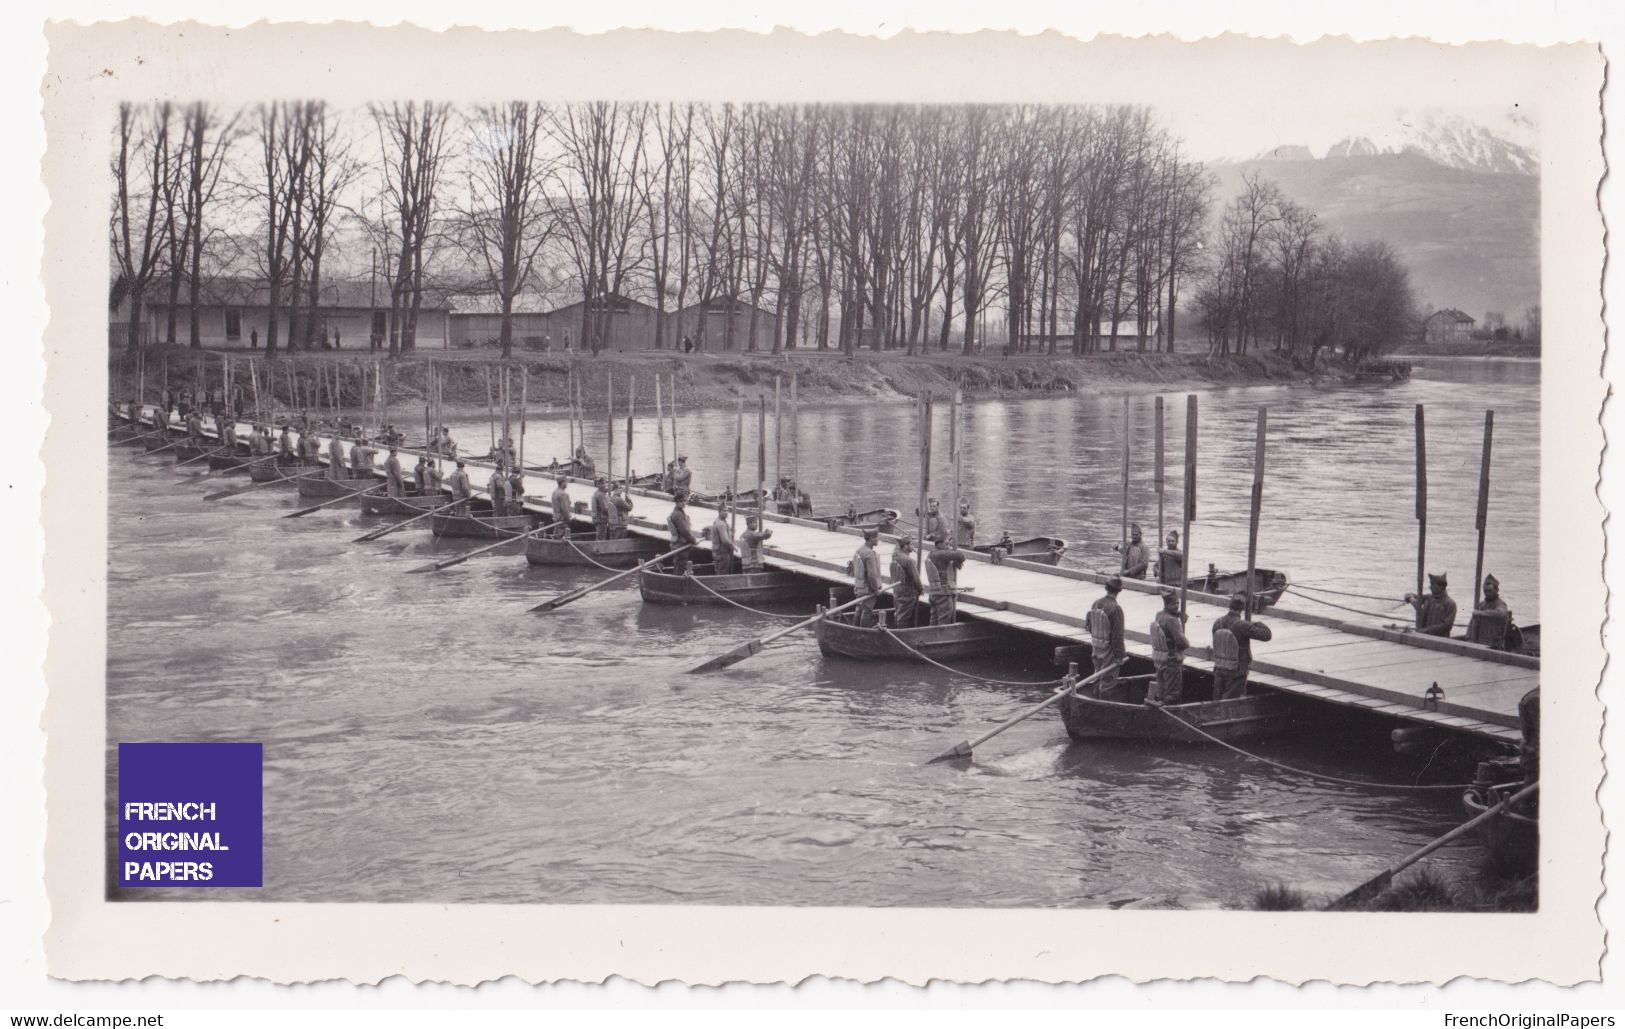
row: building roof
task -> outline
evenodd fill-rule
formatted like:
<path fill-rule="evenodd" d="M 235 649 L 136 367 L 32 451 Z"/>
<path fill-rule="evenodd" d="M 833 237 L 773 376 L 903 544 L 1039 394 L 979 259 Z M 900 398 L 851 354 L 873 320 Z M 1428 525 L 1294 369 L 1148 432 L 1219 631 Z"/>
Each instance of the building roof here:
<path fill-rule="evenodd" d="M 269 303 L 269 288 L 265 279 L 239 276 L 220 276 L 201 282 L 199 290 L 199 303 L 209 306 L 234 307 L 263 307 Z M 356 281 L 330 280 L 322 282 L 319 306 L 328 309 L 338 308 L 368 310 L 374 309 L 374 292 L 372 279 Z M 445 310 L 450 307 L 446 291 L 426 286 L 421 307 L 430 310 Z M 147 305 L 168 298 L 168 279 L 155 279 L 148 285 L 145 295 Z M 389 302 L 388 284 L 381 279 L 377 284 L 376 301 L 379 308 L 387 309 Z M 120 303 L 121 295 L 115 283 L 113 307 Z M 282 298 L 285 303 L 291 289 L 285 285 Z M 184 299 L 190 295 L 183 284 L 181 294 Z"/>
<path fill-rule="evenodd" d="M 714 313 L 724 313 L 730 303 L 730 297 L 721 296 L 692 303 L 680 309 L 676 314 L 686 316 L 701 312 Z M 749 311 L 753 305 L 743 298 L 732 301 L 735 310 L 742 314 L 748 315 Z M 770 319 L 776 315 L 771 310 L 757 306 L 759 312 Z"/>
<path fill-rule="evenodd" d="M 496 293 L 476 292 L 460 292 L 452 294 L 449 298 L 452 314 L 457 315 L 497 315 L 501 313 L 500 301 Z M 546 315 L 558 308 L 558 294 L 526 291 L 515 295 L 512 308 L 513 314 Z"/>
<path fill-rule="evenodd" d="M 623 294 L 611 292 L 594 298 L 595 302 L 609 301 L 614 303 L 618 306 L 625 305 L 628 309 L 635 308 L 641 308 L 646 311 L 652 312 L 656 309 L 650 304 L 628 297 Z M 579 308 L 586 302 L 582 299 L 577 299 L 570 303 L 556 307 L 544 313 L 551 314 L 557 314 Z"/>
<path fill-rule="evenodd" d="M 1431 321 L 1436 318 L 1443 317 L 1455 323 L 1477 323 L 1475 319 L 1458 309 L 1440 309 L 1429 315 L 1427 320 Z"/>

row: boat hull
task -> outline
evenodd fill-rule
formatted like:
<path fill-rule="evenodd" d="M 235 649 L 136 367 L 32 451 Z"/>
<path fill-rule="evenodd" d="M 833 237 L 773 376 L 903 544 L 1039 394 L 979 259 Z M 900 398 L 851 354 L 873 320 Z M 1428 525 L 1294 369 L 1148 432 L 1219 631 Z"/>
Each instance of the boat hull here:
<path fill-rule="evenodd" d="M 609 540 L 597 540 L 593 532 L 573 533 L 570 541 L 549 537 L 533 537 L 527 542 L 526 559 L 531 565 L 572 565 L 621 569 L 634 567 L 660 554 L 666 547 L 656 540 L 633 536 Z"/>
<path fill-rule="evenodd" d="M 413 517 L 446 505 L 449 501 L 449 496 L 441 494 L 427 495 L 409 494 L 397 497 L 392 497 L 385 494 L 366 494 L 359 499 L 363 514 L 376 516 Z"/>
<path fill-rule="evenodd" d="M 174 441 L 176 437 L 168 431 L 145 437 L 140 441 L 147 452 L 157 451 L 170 446 Z"/>
<path fill-rule="evenodd" d="M 372 485 L 377 485 L 380 481 L 372 477 L 331 479 L 323 472 L 299 476 L 296 483 L 299 497 L 307 499 L 331 499 L 346 496 L 353 498 Z"/>
<path fill-rule="evenodd" d="M 1057 566 L 1067 547 L 1064 541 L 1054 537 L 1041 536 L 1013 542 L 1009 547 L 998 544 L 990 544 L 978 545 L 968 548 L 981 553 L 990 554 L 996 549 L 1004 551 L 1006 557 L 1034 563 Z"/>
<path fill-rule="evenodd" d="M 1478 834 L 1492 868 L 1504 877 L 1522 877 L 1534 871 L 1538 863 L 1539 841 L 1538 818 L 1532 814 L 1506 809 L 1479 825 Z M 1480 815 L 1520 788 L 1522 783 L 1491 787 L 1486 790 L 1470 789 L 1463 794 L 1463 806 L 1470 818 Z"/>
<path fill-rule="evenodd" d="M 1011 637 L 991 626 L 974 621 L 961 621 L 946 625 L 892 629 L 888 632 L 877 628 L 860 628 L 844 614 L 822 618 L 814 627 L 820 651 L 826 656 L 862 660 L 942 660 L 983 656 L 1008 649 L 1012 644 Z"/>
<path fill-rule="evenodd" d="M 1227 597 L 1246 592 L 1247 574 L 1245 570 L 1234 572 L 1211 572 L 1205 576 L 1188 579 L 1186 585 L 1190 591 L 1217 596 Z M 1253 591 L 1255 606 L 1259 609 L 1273 606 L 1288 589 L 1289 582 L 1285 573 L 1263 568 L 1255 568 L 1253 574 Z"/>
<path fill-rule="evenodd" d="M 789 572 L 769 571 L 725 575 L 697 574 L 709 566 L 697 566 L 696 577 L 704 580 L 705 586 L 687 576 L 649 570 L 640 573 L 639 585 L 642 598 L 651 603 L 684 605 L 697 604 L 725 605 L 729 601 L 750 606 L 773 603 L 796 603 L 823 599 L 828 585 Z"/>
<path fill-rule="evenodd" d="M 290 483 L 310 470 L 296 462 L 282 463 L 270 458 L 263 458 L 249 463 L 248 468 L 250 479 L 255 482 L 264 482 L 285 481 Z"/>
<path fill-rule="evenodd" d="M 1298 732 L 1310 726 L 1310 714 L 1298 699 L 1272 693 L 1260 693 L 1237 699 L 1180 704 L 1161 709 L 1141 703 L 1112 702 L 1075 694 L 1060 702 L 1062 720 L 1070 738 L 1079 741 L 1110 739 L 1158 743 L 1212 743 L 1210 736 L 1226 742 Z"/>
<path fill-rule="evenodd" d="M 234 454 L 211 454 L 206 460 L 206 463 L 211 470 L 224 471 L 235 471 L 245 469 L 250 462 L 250 458 Z"/>
<path fill-rule="evenodd" d="M 488 506 L 462 514 L 451 512 L 433 515 L 430 520 L 432 533 L 437 537 L 483 539 L 492 540 L 514 538 L 536 527 L 533 516 L 529 514 L 494 516 Z"/>
<path fill-rule="evenodd" d="M 207 448 L 187 442 L 180 442 L 175 444 L 171 452 L 175 457 L 177 463 L 201 460 L 212 451 L 212 447 Z"/>

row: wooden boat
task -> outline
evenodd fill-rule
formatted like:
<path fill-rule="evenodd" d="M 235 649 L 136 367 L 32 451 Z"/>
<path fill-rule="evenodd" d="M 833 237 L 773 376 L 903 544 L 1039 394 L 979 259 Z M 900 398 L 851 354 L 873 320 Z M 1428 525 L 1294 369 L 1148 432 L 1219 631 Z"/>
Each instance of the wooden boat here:
<path fill-rule="evenodd" d="M 1311 727 L 1316 720 L 1301 700 L 1283 694 L 1262 692 L 1237 699 L 1184 703 L 1160 709 L 1142 702 L 1147 682 L 1124 682 L 1118 689 L 1124 700 L 1104 700 L 1083 694 L 1089 686 L 1060 701 L 1062 721 L 1070 737 L 1075 740 L 1119 739 L 1148 742 L 1210 743 L 1209 736 L 1225 741 L 1290 734 Z M 1203 732 L 1193 731 L 1188 725 L 1198 726 Z"/>
<path fill-rule="evenodd" d="M 656 556 L 668 548 L 661 541 L 632 535 L 620 539 L 598 540 L 592 531 L 572 532 L 569 541 L 547 536 L 533 536 L 527 541 L 526 558 L 531 565 L 573 565 L 600 566 L 619 569 L 631 568 Z"/>
<path fill-rule="evenodd" d="M 303 474 L 311 471 L 308 467 L 296 461 L 284 462 L 275 458 L 264 457 L 250 461 L 247 467 L 251 480 L 257 482 L 287 481 L 291 483 Z"/>
<path fill-rule="evenodd" d="M 725 502 L 742 510 L 758 508 L 765 492 L 752 488 L 733 495 L 732 490 L 717 494 L 707 494 L 692 490 L 689 495 L 689 501 L 712 506 Z"/>
<path fill-rule="evenodd" d="M 844 515 L 814 515 L 810 516 L 825 522 L 830 531 L 849 526 L 867 530 L 872 528 L 884 533 L 895 534 L 898 530 L 896 523 L 901 514 L 893 509 L 881 508 L 860 512 L 850 507 Z"/>
<path fill-rule="evenodd" d="M 298 495 L 302 498 L 318 500 L 357 495 L 369 487 L 382 484 L 382 480 L 370 476 L 351 478 L 332 479 L 328 477 L 325 470 L 301 475 L 296 480 Z"/>
<path fill-rule="evenodd" d="M 438 492 L 426 495 L 410 490 L 402 496 L 392 497 L 385 493 L 365 494 L 360 499 L 361 513 L 372 516 L 413 517 L 446 505 L 450 500 L 449 494 Z"/>
<path fill-rule="evenodd" d="M 243 454 L 236 448 L 231 448 L 229 452 L 222 448 L 222 452 L 212 453 L 207 457 L 205 462 L 211 470 L 226 471 L 233 471 L 245 469 L 254 458 Z"/>
<path fill-rule="evenodd" d="M 1011 637 L 985 622 L 961 620 L 949 625 L 891 628 L 888 632 L 876 627 L 859 627 L 856 623 L 856 613 L 848 611 L 825 617 L 815 624 L 815 633 L 820 650 L 825 656 L 869 660 L 922 660 L 920 654 L 937 661 L 980 656 L 1007 650 L 1013 645 Z M 884 617 L 890 614 L 888 610 L 880 613 Z"/>
<path fill-rule="evenodd" d="M 1190 591 L 1226 597 L 1246 593 L 1247 575 L 1245 570 L 1230 572 L 1220 572 L 1210 564 L 1207 575 L 1188 579 L 1186 585 Z M 1289 587 L 1288 576 L 1283 572 L 1262 568 L 1255 568 L 1253 577 L 1254 601 L 1258 609 L 1266 608 L 1275 604 Z"/>
<path fill-rule="evenodd" d="M 1057 565 L 1067 549 L 1066 541 L 1055 537 L 1042 536 L 1019 540 L 1012 540 L 1007 535 L 996 542 L 972 546 L 968 549 L 990 555 L 996 550 L 1002 551 L 1005 556 L 1031 562 L 1049 565 Z"/>
<path fill-rule="evenodd" d="M 724 604 L 729 601 L 751 606 L 773 603 L 798 603 L 823 599 L 827 590 L 827 584 L 789 572 L 771 571 L 717 575 L 709 564 L 694 564 L 691 576 L 678 575 L 666 570 L 647 569 L 640 573 L 640 592 L 645 602 L 668 604 Z"/>
<path fill-rule="evenodd" d="M 1538 860 L 1539 844 L 1538 810 L 1533 804 L 1525 807 L 1521 804 L 1516 810 L 1510 806 L 1478 826 L 1478 834 L 1492 868 L 1502 876 L 1521 877 L 1534 871 Z M 1481 815 L 1524 786 L 1522 780 L 1498 784 L 1475 783 L 1463 795 L 1463 807 L 1470 817 Z"/>
<path fill-rule="evenodd" d="M 199 445 L 187 441 L 176 443 L 170 452 L 175 456 L 177 462 L 199 461 L 209 454 L 214 452 L 217 448 L 215 444 Z"/>
<path fill-rule="evenodd" d="M 536 527 L 536 516 L 531 513 L 495 516 L 489 502 L 476 501 L 461 513 L 456 510 L 433 515 L 430 520 L 432 533 L 438 537 L 489 539 L 515 538 Z"/>
<path fill-rule="evenodd" d="M 1522 626 L 1514 625 L 1509 644 L 1505 649 L 1508 651 L 1536 657 L 1540 657 L 1540 623 Z M 1453 638 L 1466 643 L 1468 637 L 1464 634 Z"/>
<path fill-rule="evenodd" d="M 166 448 L 178 438 L 170 431 L 145 436 L 141 441 L 145 451 L 151 452 Z"/>
<path fill-rule="evenodd" d="M 589 469 L 576 459 L 564 462 L 551 462 L 547 465 L 527 464 L 524 470 L 555 478 L 560 474 L 573 478 L 594 478 L 597 471 Z M 492 460 L 497 456 L 496 452 L 491 452 L 477 460 Z M 646 476 L 646 478 L 658 481 L 658 476 Z M 635 485 L 641 480 L 633 480 Z"/>

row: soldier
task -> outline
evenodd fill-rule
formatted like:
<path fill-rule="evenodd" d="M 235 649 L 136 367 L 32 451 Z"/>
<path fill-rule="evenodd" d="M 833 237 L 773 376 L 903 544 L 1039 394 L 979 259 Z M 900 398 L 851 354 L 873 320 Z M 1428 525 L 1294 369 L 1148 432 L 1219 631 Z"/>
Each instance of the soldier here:
<path fill-rule="evenodd" d="M 927 560 L 928 594 L 931 608 L 930 625 L 945 625 L 955 623 L 957 611 L 957 571 L 966 563 L 964 553 L 949 540 L 944 540 L 930 553 Z"/>
<path fill-rule="evenodd" d="M 369 477 L 373 469 L 373 450 L 368 444 L 368 438 L 364 435 L 359 435 L 355 444 L 351 448 L 350 452 L 351 464 L 351 477 L 356 478 Z"/>
<path fill-rule="evenodd" d="M 487 483 L 487 490 L 490 498 L 493 516 L 501 516 L 507 513 L 508 492 L 506 475 L 503 465 L 499 462 L 494 469 Z"/>
<path fill-rule="evenodd" d="M 1499 595 L 1499 581 L 1492 574 L 1484 576 L 1482 600 L 1475 608 L 1470 618 L 1466 633 L 1467 641 L 1501 650 L 1510 649 L 1509 640 L 1512 615 L 1506 603 Z"/>
<path fill-rule="evenodd" d="M 1165 585 L 1176 586 L 1182 585 L 1183 573 L 1183 554 L 1179 546 L 1179 530 L 1170 530 L 1167 534 L 1166 545 L 1158 553 L 1157 576 Z"/>
<path fill-rule="evenodd" d="M 592 458 L 588 454 L 584 447 L 578 447 L 575 452 L 576 471 L 578 475 L 584 478 L 595 477 L 595 465 Z"/>
<path fill-rule="evenodd" d="M 958 544 L 962 547 L 971 547 L 974 543 L 976 521 L 971 514 L 971 505 L 968 498 L 961 498 L 959 505 L 959 510 L 956 527 Z"/>
<path fill-rule="evenodd" d="M 608 539 L 624 539 L 627 535 L 627 517 L 634 507 L 627 488 L 624 484 L 618 491 L 614 491 L 610 498 L 610 517 L 608 532 Z"/>
<path fill-rule="evenodd" d="M 945 540 L 947 535 L 944 521 L 939 508 L 939 502 L 933 498 L 928 501 L 928 510 L 924 518 L 922 526 L 922 538 L 934 544 L 940 544 Z"/>
<path fill-rule="evenodd" d="M 300 447 L 303 463 L 319 469 L 320 463 L 321 445 L 319 436 L 316 429 L 312 428 L 301 432 Z"/>
<path fill-rule="evenodd" d="M 874 547 L 879 537 L 878 530 L 871 528 L 863 531 L 863 542 L 855 553 L 852 563 L 854 592 L 858 601 L 856 623 L 859 627 L 868 627 L 877 623 L 876 607 L 884 585 L 881 576 L 879 559 Z"/>
<path fill-rule="evenodd" d="M 898 628 L 914 628 L 919 618 L 919 598 L 923 587 L 919 570 L 916 566 L 912 537 L 904 533 L 898 540 L 892 556 L 890 574 L 894 604 L 894 625 Z"/>
<path fill-rule="evenodd" d="M 454 471 L 450 477 L 448 484 L 452 493 L 452 500 L 459 504 L 458 513 L 463 513 L 467 507 L 467 502 L 472 496 L 472 488 L 469 476 L 464 461 L 458 460 Z"/>
<path fill-rule="evenodd" d="M 686 509 L 687 494 L 680 492 L 674 495 L 674 508 L 666 521 L 673 549 L 680 547 L 691 547 L 699 542 L 693 531 Z M 688 574 L 691 550 L 685 549 L 673 556 L 672 560 L 677 574 Z"/>
<path fill-rule="evenodd" d="M 610 496 L 608 481 L 605 476 L 598 476 L 595 481 L 596 488 L 590 500 L 590 509 L 596 540 L 605 540 L 609 538 L 609 529 L 613 505 Z"/>
<path fill-rule="evenodd" d="M 1416 630 L 1427 635 L 1448 637 L 1452 632 L 1457 610 L 1456 602 L 1449 596 L 1447 590 L 1447 578 L 1445 574 L 1436 575 L 1428 573 L 1430 596 L 1421 599 L 1413 593 L 1407 593 L 1403 599 L 1417 611 Z"/>
<path fill-rule="evenodd" d="M 523 470 L 515 463 L 510 468 L 507 477 L 507 484 L 510 510 L 512 514 L 524 514 L 523 502 L 525 493 Z"/>
<path fill-rule="evenodd" d="M 1189 641 L 1183 630 L 1185 617 L 1179 610 L 1179 593 L 1170 587 L 1163 587 L 1160 592 L 1164 608 L 1154 617 L 1150 631 L 1155 678 L 1147 696 L 1148 704 L 1176 705 L 1182 702 L 1183 688 L 1183 665 Z"/>
<path fill-rule="evenodd" d="M 417 463 L 414 467 L 413 474 L 415 484 L 419 493 L 426 495 L 430 493 L 429 478 L 433 471 L 432 466 L 429 461 L 428 452 L 424 451 L 419 454 Z"/>
<path fill-rule="evenodd" d="M 271 445 L 262 425 L 254 425 L 249 438 L 250 453 L 252 457 L 261 458 L 269 455 L 271 451 Z"/>
<path fill-rule="evenodd" d="M 692 471 L 688 468 L 686 455 L 679 455 L 676 460 L 676 464 L 672 474 L 672 486 L 673 492 L 681 491 L 686 494 L 691 491 L 692 477 Z"/>
<path fill-rule="evenodd" d="M 340 437 L 336 429 L 329 444 L 329 451 L 328 478 L 336 480 L 345 478 L 345 459 Z"/>
<path fill-rule="evenodd" d="M 405 492 L 405 488 L 402 470 L 398 457 L 398 449 L 394 446 L 390 446 L 385 464 L 386 484 L 386 494 L 391 497 L 401 497 Z"/>
<path fill-rule="evenodd" d="M 1087 615 L 1087 625 L 1091 637 L 1094 673 L 1101 676 L 1096 683 L 1096 695 L 1104 699 L 1112 699 L 1119 685 L 1120 666 L 1126 655 L 1124 632 L 1124 613 L 1116 598 L 1124 586 L 1121 577 L 1113 576 L 1105 583 L 1105 593 L 1093 603 Z"/>
<path fill-rule="evenodd" d="M 1138 525 L 1132 525 L 1129 545 L 1122 550 L 1121 576 L 1145 580 L 1149 564 L 1149 551 L 1142 541 L 1142 531 Z"/>
<path fill-rule="evenodd" d="M 772 531 L 763 529 L 760 514 L 752 514 L 747 521 L 747 528 L 738 536 L 738 548 L 742 571 L 747 573 L 763 571 L 764 567 L 762 555 L 762 545 L 765 540 L 772 537 Z"/>
<path fill-rule="evenodd" d="M 294 460 L 296 456 L 293 445 L 289 426 L 287 422 L 282 422 L 277 441 L 277 454 L 279 461 L 286 463 Z"/>
<path fill-rule="evenodd" d="M 723 575 L 732 574 L 735 560 L 734 537 L 728 520 L 729 505 L 725 502 L 718 505 L 716 518 L 708 529 L 708 538 L 711 546 L 716 574 Z"/>
<path fill-rule="evenodd" d="M 550 496 L 550 503 L 553 521 L 560 523 L 553 531 L 555 538 L 566 539 L 570 534 L 570 523 L 573 507 L 567 490 L 568 482 L 567 476 L 561 474 L 556 477 L 556 485 Z"/>
<path fill-rule="evenodd" d="M 1244 594 L 1236 594 L 1231 597 L 1228 611 L 1213 622 L 1213 659 L 1215 678 L 1215 699 L 1237 699 L 1246 695 L 1247 677 L 1250 669 L 1252 640 L 1266 642 L 1272 639 L 1272 630 L 1264 623 L 1245 620 L 1243 614 L 1247 606 Z"/>

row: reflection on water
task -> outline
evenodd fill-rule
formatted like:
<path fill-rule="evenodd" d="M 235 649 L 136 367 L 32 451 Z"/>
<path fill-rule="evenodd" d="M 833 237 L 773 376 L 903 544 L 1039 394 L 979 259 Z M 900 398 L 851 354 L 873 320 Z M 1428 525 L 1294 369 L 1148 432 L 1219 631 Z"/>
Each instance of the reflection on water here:
<path fill-rule="evenodd" d="M 433 576 L 405 569 L 466 547 L 411 530 L 367 546 L 348 542 L 372 523 L 353 510 L 283 521 L 292 494 L 265 489 L 214 505 L 197 501 L 211 480 L 119 450 L 111 496 L 108 692 L 109 746 L 121 740 L 262 740 L 266 746 L 266 884 L 264 891 L 211 891 L 206 899 L 973 905 L 1213 905 L 1277 881 L 1329 892 L 1352 884 L 1456 822 L 1454 798 L 1388 795 L 1306 782 L 1219 750 L 1069 744 L 1057 718 L 1029 720 L 979 751 L 974 767 L 923 766 L 920 761 L 1043 697 L 1042 689 L 992 688 L 926 666 L 853 664 L 821 658 L 809 636 L 791 637 L 727 673 L 695 678 L 679 669 L 784 623 L 736 611 L 643 607 L 629 582 L 542 617 L 524 610 L 549 592 L 594 581 L 598 572 L 530 569 L 518 556 L 489 555 Z M 1444 370 L 1424 363 L 1411 383 L 1382 389 L 1248 388 L 1202 394 L 1197 554 L 1226 568 L 1243 560 L 1256 407 L 1269 407 L 1270 438 L 1259 562 L 1305 582 L 1394 598 L 1414 586 L 1412 408 L 1427 403 L 1430 469 L 1429 567 L 1447 571 L 1464 608 L 1471 591 L 1474 504 L 1484 409 L 1497 411 L 1488 559 L 1522 622 L 1537 616 L 1538 367 L 1486 363 Z M 968 407 L 964 483 L 984 532 L 1061 535 L 1074 544 L 1068 562 L 1090 568 L 1113 562 L 1121 508 L 1121 396 L 976 402 Z M 911 405 L 862 405 L 803 411 L 798 475 L 821 507 L 913 507 L 918 462 Z M 721 488 L 732 475 L 732 412 L 684 414 L 680 440 L 703 487 Z M 1154 532 L 1150 398 L 1132 400 L 1131 517 Z M 1292 763 L 1384 776 L 1372 757 L 1329 755 L 1324 739 L 1273 743 L 1269 752 Z M 1039 680 L 1050 676 L 1043 647 L 1016 663 L 966 665 L 982 676 Z M 1169 466 L 1181 459 L 1184 397 L 1168 399 Z M 531 461 L 567 446 L 540 420 L 526 443 Z M 632 462 L 639 471 L 658 464 L 658 440 L 640 431 Z M 1175 524 L 1180 474 L 1170 471 L 1164 521 Z M 1468 848 L 1443 852 L 1444 862 L 1472 863 Z M 136 899 L 175 899 L 185 894 L 143 889 Z M 946 451 L 946 417 L 939 419 L 935 453 Z M 589 426 L 589 444 L 603 452 L 602 426 Z M 467 425 L 463 440 L 485 439 L 485 425 Z"/>

